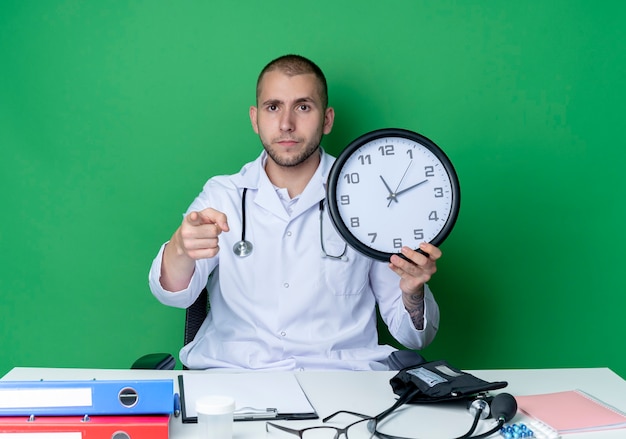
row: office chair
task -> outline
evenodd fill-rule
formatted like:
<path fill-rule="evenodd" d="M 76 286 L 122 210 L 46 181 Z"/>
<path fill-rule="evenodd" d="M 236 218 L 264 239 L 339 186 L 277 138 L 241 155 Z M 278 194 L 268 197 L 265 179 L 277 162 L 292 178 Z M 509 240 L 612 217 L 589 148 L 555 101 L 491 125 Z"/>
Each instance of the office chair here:
<path fill-rule="evenodd" d="M 408 349 L 397 342 L 389 332 L 387 327 L 383 321 L 377 307 L 377 323 L 379 335 L 379 340 L 385 344 L 389 344 L 395 347 L 399 350 L 391 354 L 387 362 L 391 370 L 396 370 L 422 363 L 426 361 L 420 354 L 415 351 Z M 208 299 L 208 293 L 205 287 L 194 303 L 186 309 L 184 333 L 184 342 L 183 346 L 189 343 L 193 340 L 206 317 L 210 306 Z M 173 370 L 176 364 L 175 358 L 170 353 L 154 353 L 144 355 L 135 361 L 131 367 L 133 369 Z M 187 369 L 184 365 L 182 369 Z"/>
<path fill-rule="evenodd" d="M 198 331 L 205 319 L 208 313 L 209 306 L 207 289 L 205 287 L 201 293 L 193 304 L 186 309 L 184 332 L 184 342 L 183 347 L 193 340 Z M 170 353 L 151 353 L 143 356 L 136 360 L 131 367 L 131 369 L 145 369 L 168 370 L 174 369 L 176 362 L 175 358 Z"/>

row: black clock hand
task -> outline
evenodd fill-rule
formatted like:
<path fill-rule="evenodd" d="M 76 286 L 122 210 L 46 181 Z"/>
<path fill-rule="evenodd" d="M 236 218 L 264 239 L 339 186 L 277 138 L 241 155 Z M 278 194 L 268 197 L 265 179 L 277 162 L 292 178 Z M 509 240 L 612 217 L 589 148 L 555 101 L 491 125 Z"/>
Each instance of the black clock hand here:
<path fill-rule="evenodd" d="M 406 188 L 393 194 L 393 198 L 397 201 L 396 197 L 401 194 L 410 190 L 418 186 L 419 186 L 428 181 L 428 179 L 426 179 L 422 181 Z M 392 197 L 391 196 L 386 199 L 390 199 Z"/>
<path fill-rule="evenodd" d="M 379 175 L 379 176 L 389 193 L 389 197 L 388 195 L 387 199 L 394 199 L 397 203 L 396 194 L 394 194 L 389 186 L 382 176 L 383 175 Z"/>

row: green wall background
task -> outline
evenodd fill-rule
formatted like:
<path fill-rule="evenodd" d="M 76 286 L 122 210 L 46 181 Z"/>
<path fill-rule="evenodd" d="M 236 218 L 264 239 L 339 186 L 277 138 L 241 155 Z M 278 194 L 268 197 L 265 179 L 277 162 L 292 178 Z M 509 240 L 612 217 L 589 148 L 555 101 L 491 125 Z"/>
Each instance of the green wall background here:
<path fill-rule="evenodd" d="M 254 103 L 254 84 L 259 70 L 270 59 L 291 51 L 313 58 L 326 72 L 337 117 L 334 130 L 323 142 L 336 155 L 355 137 L 373 129 L 393 126 L 415 130 L 433 139 L 449 154 L 461 179 L 462 211 L 454 231 L 442 247 L 445 254 L 431 283 L 442 310 L 441 332 L 424 354 L 431 359 L 444 358 L 462 369 L 608 366 L 626 378 L 624 276 L 626 233 L 624 118 L 626 114 L 626 2 L 569 0 L 513 2 L 505 1 L 263 1 L 39 1 L 3 0 L 0 4 L 0 307 L 0 375 L 17 366 L 126 368 L 141 354 L 158 351 L 179 352 L 184 311 L 164 307 L 149 294 L 147 271 L 158 248 L 179 224 L 181 215 L 210 175 L 236 172 L 244 161 L 254 159 L 262 147 L 249 125 L 248 106 Z"/>

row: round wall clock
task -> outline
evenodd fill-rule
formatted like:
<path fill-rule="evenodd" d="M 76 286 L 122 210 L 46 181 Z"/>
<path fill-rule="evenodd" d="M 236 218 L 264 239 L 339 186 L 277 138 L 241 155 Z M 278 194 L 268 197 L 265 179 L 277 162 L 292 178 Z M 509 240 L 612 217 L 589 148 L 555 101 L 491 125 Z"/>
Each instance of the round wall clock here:
<path fill-rule="evenodd" d="M 403 129 L 387 128 L 369 132 L 352 141 L 337 158 L 330 171 L 326 188 L 330 217 L 338 232 L 352 248 L 374 259 L 388 261 L 392 254 L 398 254 L 403 245 L 417 250 L 421 242 L 429 242 L 436 246 L 440 245 L 452 230 L 458 215 L 460 206 L 460 186 L 454 167 L 444 152 L 433 142 L 420 134 Z"/>

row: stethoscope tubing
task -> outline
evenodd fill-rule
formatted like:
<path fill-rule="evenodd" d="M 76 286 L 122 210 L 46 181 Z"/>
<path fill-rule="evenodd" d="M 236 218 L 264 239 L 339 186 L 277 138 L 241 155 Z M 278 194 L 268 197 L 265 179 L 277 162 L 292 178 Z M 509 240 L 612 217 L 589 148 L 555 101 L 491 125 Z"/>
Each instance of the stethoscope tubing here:
<path fill-rule="evenodd" d="M 253 244 L 245 239 L 246 229 L 246 206 L 245 201 L 248 188 L 243 188 L 241 207 L 242 213 L 242 231 L 241 240 L 235 244 L 233 248 L 233 252 L 238 256 L 242 258 L 249 256 L 252 252 L 253 248 Z"/>
<path fill-rule="evenodd" d="M 233 247 L 234 254 L 242 258 L 249 256 L 252 253 L 253 247 L 252 243 L 246 239 L 246 197 L 248 188 L 243 187 L 241 206 L 242 216 L 242 229 L 241 240 L 236 243 Z M 320 244 L 322 252 L 322 256 L 333 259 L 347 260 L 346 251 L 347 253 L 347 243 L 345 246 L 342 253 L 338 255 L 332 255 L 327 253 L 324 246 L 323 237 L 323 222 L 324 200 L 322 199 L 319 204 L 320 219 L 319 217 L 320 225 Z"/>

